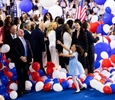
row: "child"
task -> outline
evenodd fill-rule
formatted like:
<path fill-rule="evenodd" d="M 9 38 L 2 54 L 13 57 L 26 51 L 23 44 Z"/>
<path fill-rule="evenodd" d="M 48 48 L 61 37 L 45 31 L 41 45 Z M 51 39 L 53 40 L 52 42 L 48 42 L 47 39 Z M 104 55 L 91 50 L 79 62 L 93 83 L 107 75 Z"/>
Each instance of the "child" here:
<path fill-rule="evenodd" d="M 83 55 L 84 53 L 83 49 L 79 46 L 74 44 L 71 46 L 71 50 L 69 49 L 59 41 L 56 42 L 62 46 L 62 47 L 68 51 L 69 51 L 69 54 L 65 54 L 61 53 L 58 55 L 65 57 L 69 57 L 70 58 L 68 68 L 68 73 L 73 76 L 73 81 L 75 85 L 77 90 L 74 92 L 76 93 L 80 92 L 80 89 L 85 89 L 85 88 L 82 83 L 77 76 L 77 75 L 84 74 L 85 74 L 85 72 L 82 65 L 78 60 L 78 54 Z M 80 83 L 80 87 L 79 89 L 79 85 Z"/>

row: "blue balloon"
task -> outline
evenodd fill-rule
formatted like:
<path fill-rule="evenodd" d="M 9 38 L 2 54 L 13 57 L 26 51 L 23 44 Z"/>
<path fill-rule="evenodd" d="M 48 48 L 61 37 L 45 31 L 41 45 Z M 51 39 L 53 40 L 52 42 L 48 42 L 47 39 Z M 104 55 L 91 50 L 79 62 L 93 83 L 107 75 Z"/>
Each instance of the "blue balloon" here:
<path fill-rule="evenodd" d="M 33 6 L 31 1 L 29 0 L 23 0 L 21 1 L 19 6 L 22 11 L 25 12 L 29 12 L 32 8 Z"/>
<path fill-rule="evenodd" d="M 13 75 L 12 78 L 13 81 L 17 81 L 18 77 L 17 75 Z"/>
<path fill-rule="evenodd" d="M 59 79 L 57 78 L 55 78 L 53 79 L 54 83 L 59 83 Z"/>
<path fill-rule="evenodd" d="M 101 5 L 102 5 L 107 1 L 105 0 L 94 0 L 96 4 Z"/>
<path fill-rule="evenodd" d="M 105 13 L 103 17 L 103 21 L 105 24 L 112 25 L 113 23 L 112 22 L 112 18 L 115 16 L 113 14 Z"/>
<path fill-rule="evenodd" d="M 15 67 L 11 69 L 11 72 L 14 74 L 12 75 L 17 75 L 17 72 Z"/>
<path fill-rule="evenodd" d="M 110 13 L 109 14 L 111 13 L 111 8 L 110 7 L 106 7 L 105 9 L 106 13 Z"/>
<path fill-rule="evenodd" d="M 115 48 L 111 50 L 111 55 L 115 54 Z"/>
<path fill-rule="evenodd" d="M 51 79 L 46 79 L 44 83 L 45 84 L 51 81 Z"/>
<path fill-rule="evenodd" d="M 96 69 L 100 67 L 100 62 L 99 61 L 95 61 L 94 64 L 94 68 Z"/>
<path fill-rule="evenodd" d="M 103 30 L 103 28 L 104 24 L 102 24 L 98 26 L 97 29 L 97 33 L 103 35 L 107 35 Z"/>
<path fill-rule="evenodd" d="M 91 76 L 87 76 L 87 77 L 84 81 L 83 83 L 86 83 L 88 88 L 89 86 L 90 88 L 90 81 L 94 78 Z"/>
<path fill-rule="evenodd" d="M 44 76 L 45 72 L 44 74 L 43 70 L 40 69 L 38 72 L 40 75 L 40 76 Z"/>
<path fill-rule="evenodd" d="M 104 51 L 105 53 L 106 51 L 108 55 L 110 58 L 111 52 L 111 48 L 109 44 L 102 42 L 98 43 L 97 43 L 94 48 L 95 48 L 95 52 L 97 55 L 97 59 L 95 60 L 99 60 L 104 59 L 101 57 L 101 53 Z"/>
<path fill-rule="evenodd" d="M 8 83 L 8 77 L 6 76 L 2 76 L 1 79 L 1 81 L 3 85 L 7 85 Z"/>
<path fill-rule="evenodd" d="M 69 86 L 69 84 L 67 80 L 66 80 L 62 82 L 61 85 L 63 88 L 63 89 L 67 89 Z"/>
<path fill-rule="evenodd" d="M 114 70 L 115 72 L 115 69 L 111 69 L 110 72 L 111 74 Z"/>
<path fill-rule="evenodd" d="M 113 93 L 115 93 L 115 84 L 111 84 L 110 86 L 112 90 Z"/>
<path fill-rule="evenodd" d="M 9 100 L 10 98 L 7 92 L 3 92 L 2 94 L 5 99 L 5 100 Z"/>
<path fill-rule="evenodd" d="M 49 11 L 47 9 L 43 8 L 42 10 L 42 14 L 44 15 Z"/>

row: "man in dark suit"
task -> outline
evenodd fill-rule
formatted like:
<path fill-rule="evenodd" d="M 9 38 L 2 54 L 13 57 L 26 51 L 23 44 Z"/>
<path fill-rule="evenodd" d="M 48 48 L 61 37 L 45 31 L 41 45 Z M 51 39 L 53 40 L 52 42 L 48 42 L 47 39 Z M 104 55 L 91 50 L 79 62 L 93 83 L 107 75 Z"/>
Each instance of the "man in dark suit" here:
<path fill-rule="evenodd" d="M 62 39 L 62 33 L 61 35 L 62 31 L 62 28 L 64 23 L 64 19 L 63 18 L 59 18 L 57 22 L 58 22 L 58 26 L 56 30 L 56 41 L 58 40 L 59 40 L 63 42 Z M 59 56 L 59 63 L 63 69 L 64 67 L 65 69 L 65 66 L 63 62 L 64 62 L 63 59 L 63 57 L 61 56 Z M 61 47 L 58 43 L 57 45 L 57 41 L 56 43 L 56 48 L 59 53 L 62 52 L 63 49 L 62 46 Z"/>
<path fill-rule="evenodd" d="M 44 57 L 46 56 L 45 47 L 44 36 L 43 32 L 45 29 L 45 25 L 42 21 L 39 25 L 39 28 L 36 28 L 36 29 L 32 31 L 31 36 L 31 45 L 34 57 L 34 61 L 37 62 L 39 62 L 41 67 L 40 67 L 45 73 L 44 67 L 43 69 L 42 56 L 43 53 Z"/>
<path fill-rule="evenodd" d="M 10 50 L 7 54 L 6 52 L 6 58 L 7 58 L 9 62 L 14 62 L 14 55 L 15 57 L 14 52 L 14 39 L 18 36 L 16 35 L 17 31 L 17 26 L 16 25 L 12 25 L 10 30 L 10 34 L 5 38 L 4 43 L 4 44 L 8 44 L 10 46 Z"/>
<path fill-rule="evenodd" d="M 17 35 L 18 36 L 15 40 L 14 51 L 15 59 L 14 63 L 15 61 L 16 71 L 17 69 L 18 81 L 18 91 L 17 91 L 19 96 L 21 96 L 26 92 L 25 87 L 25 81 L 29 79 L 28 76 L 28 66 L 31 62 L 32 64 L 33 58 L 33 56 L 31 48 L 29 41 L 25 40 L 24 38 L 24 34 L 23 30 L 19 29 L 21 30 L 18 30 Z"/>

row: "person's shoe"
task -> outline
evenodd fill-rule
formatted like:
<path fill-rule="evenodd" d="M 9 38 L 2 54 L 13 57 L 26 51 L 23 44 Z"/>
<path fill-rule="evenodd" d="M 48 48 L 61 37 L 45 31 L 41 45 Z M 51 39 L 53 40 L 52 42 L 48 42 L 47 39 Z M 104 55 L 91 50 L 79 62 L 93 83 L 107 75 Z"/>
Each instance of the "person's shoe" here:
<path fill-rule="evenodd" d="M 87 88 L 83 87 L 81 88 L 79 89 L 81 90 L 85 90 Z"/>
<path fill-rule="evenodd" d="M 80 90 L 78 90 L 73 93 L 76 94 L 80 92 Z"/>

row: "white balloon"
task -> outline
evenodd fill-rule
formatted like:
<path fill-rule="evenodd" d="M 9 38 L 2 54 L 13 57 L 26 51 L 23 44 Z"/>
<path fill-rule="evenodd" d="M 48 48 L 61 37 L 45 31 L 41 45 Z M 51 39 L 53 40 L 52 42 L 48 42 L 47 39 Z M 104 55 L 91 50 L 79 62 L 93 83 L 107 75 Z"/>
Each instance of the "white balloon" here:
<path fill-rule="evenodd" d="M 11 83 L 9 87 L 9 89 L 11 89 L 15 91 L 19 90 L 18 89 L 18 85 L 15 83 Z"/>
<path fill-rule="evenodd" d="M 104 42 L 108 44 L 109 43 L 107 39 L 103 36 L 99 36 L 99 39 L 95 44 L 102 42 Z"/>
<path fill-rule="evenodd" d="M 16 91 L 11 91 L 10 94 L 10 98 L 14 100 L 15 99 L 16 99 L 18 95 Z"/>
<path fill-rule="evenodd" d="M 101 57 L 104 59 L 109 57 L 107 52 L 103 51 L 102 53 L 101 51 Z"/>
<path fill-rule="evenodd" d="M 0 52 L 2 53 L 6 53 L 9 52 L 10 48 L 11 47 L 7 44 L 4 44 L 1 48 Z"/>
<path fill-rule="evenodd" d="M 93 23 L 98 21 L 98 16 L 97 15 L 93 15 L 91 18 L 91 22 Z"/>
<path fill-rule="evenodd" d="M 10 62 L 9 64 L 9 68 L 12 69 L 15 67 L 15 64 Z"/>
<path fill-rule="evenodd" d="M 55 83 L 53 86 L 53 90 L 57 92 L 59 92 L 63 90 L 62 86 L 58 83 Z"/>
<path fill-rule="evenodd" d="M 44 83 L 40 81 L 36 83 L 35 88 L 35 89 L 37 92 L 42 90 L 44 85 Z"/>
<path fill-rule="evenodd" d="M 60 72 L 59 78 L 62 79 L 66 79 L 66 73 L 62 72 Z"/>
<path fill-rule="evenodd" d="M 71 79 L 68 80 L 69 86 L 69 88 L 71 88 L 73 83 L 73 80 Z"/>
<path fill-rule="evenodd" d="M 35 72 L 36 71 L 32 68 L 32 64 L 31 66 L 30 64 L 29 69 L 31 72 Z"/>
<path fill-rule="evenodd" d="M 112 40 L 110 41 L 115 40 L 115 35 L 109 35 L 109 38 Z"/>
<path fill-rule="evenodd" d="M 114 25 L 115 21 L 115 17 L 112 18 L 112 22 Z M 115 13 L 115 12 L 114 11 L 114 13 Z"/>
<path fill-rule="evenodd" d="M 5 99 L 1 94 L 0 96 L 0 100 L 5 100 Z"/>
<path fill-rule="evenodd" d="M 49 12 L 50 12 L 53 18 L 54 19 L 56 18 L 54 17 L 60 16 L 61 17 L 63 13 L 62 10 L 63 9 L 59 6 L 57 5 L 53 5 L 55 6 L 50 7 L 48 11 Z"/>
<path fill-rule="evenodd" d="M 103 27 L 104 32 L 107 33 L 110 31 L 110 26 L 107 24 L 106 23 Z"/>
<path fill-rule="evenodd" d="M 48 9 L 56 4 L 57 0 L 50 0 L 50 2 L 47 0 L 40 0 L 40 4 L 45 8 Z"/>
<path fill-rule="evenodd" d="M 59 78 L 60 76 L 60 71 L 58 70 L 54 70 L 52 76 L 54 78 Z"/>
<path fill-rule="evenodd" d="M 95 52 L 94 57 L 95 57 L 94 60 L 98 59 L 97 58 L 97 54 Z"/>
<path fill-rule="evenodd" d="M 112 13 L 113 12 L 115 11 L 115 1 L 113 0 L 107 0 L 104 4 L 104 9 L 106 9 L 106 7 L 110 7 Z"/>
<path fill-rule="evenodd" d="M 112 50 L 113 49 L 115 48 L 115 40 L 113 40 L 110 42 L 110 46 Z"/>
<path fill-rule="evenodd" d="M 67 70 L 65 68 L 61 68 L 60 71 L 61 72 L 67 73 Z"/>
<path fill-rule="evenodd" d="M 25 84 L 25 88 L 26 90 L 30 90 L 31 86 L 32 88 L 32 83 L 30 81 L 26 81 Z"/>
<path fill-rule="evenodd" d="M 90 86 L 93 88 L 95 88 L 95 84 L 96 85 L 95 83 L 98 81 L 94 79 L 93 78 L 90 82 Z"/>
<path fill-rule="evenodd" d="M 99 75 L 95 75 L 94 78 L 100 80 L 101 78 L 101 76 Z"/>

